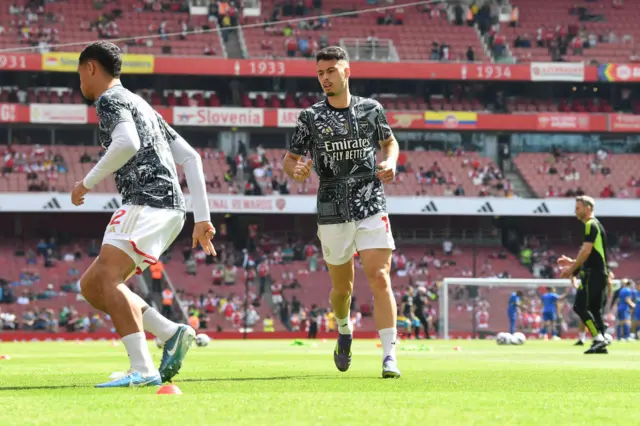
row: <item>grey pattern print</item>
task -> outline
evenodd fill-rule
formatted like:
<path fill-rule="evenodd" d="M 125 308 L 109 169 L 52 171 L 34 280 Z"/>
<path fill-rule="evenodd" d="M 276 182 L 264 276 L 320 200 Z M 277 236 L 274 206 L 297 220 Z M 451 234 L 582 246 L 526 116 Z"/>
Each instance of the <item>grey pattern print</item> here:
<path fill-rule="evenodd" d="M 108 150 L 112 140 L 111 135 L 118 122 L 134 122 L 142 144 L 136 155 L 114 174 L 116 186 L 122 198 L 123 204 L 142 205 L 158 208 L 186 210 L 184 198 L 179 183 L 178 175 L 171 151 L 170 144 L 179 136 L 148 103 L 119 84 L 107 90 L 95 103 L 99 122 L 99 139 L 103 149 Z"/>
<path fill-rule="evenodd" d="M 376 167 L 376 144 L 392 136 L 392 132 L 388 124 L 382 106 L 375 100 L 353 96 L 349 108 L 339 109 L 331 107 L 326 100 L 320 102 L 302 111 L 288 149 L 293 153 L 299 155 L 306 155 L 308 151 L 313 161 L 313 166 L 320 179 L 317 204 L 318 224 L 327 224 L 361 220 L 381 212 L 386 212 L 386 200 L 382 183 L 375 175 Z"/>

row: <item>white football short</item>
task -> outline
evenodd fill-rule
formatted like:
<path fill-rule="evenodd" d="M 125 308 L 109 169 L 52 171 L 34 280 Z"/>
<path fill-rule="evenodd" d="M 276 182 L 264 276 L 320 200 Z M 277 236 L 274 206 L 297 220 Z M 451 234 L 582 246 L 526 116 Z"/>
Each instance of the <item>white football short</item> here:
<path fill-rule="evenodd" d="M 117 247 L 129 255 L 133 260 L 136 267 L 135 272 L 139 274 L 150 265 L 157 263 L 158 259 L 179 234 L 183 227 L 185 220 L 185 214 L 182 210 L 170 209 L 163 209 L 146 206 L 132 205 L 122 205 L 112 216 L 107 226 L 102 245 L 107 244 Z"/>
<path fill-rule="evenodd" d="M 387 213 L 379 213 L 362 220 L 337 224 L 318 225 L 318 236 L 321 242 L 323 254 L 325 262 L 331 265 L 341 265 L 347 263 L 354 255 L 358 251 L 381 248 L 395 250 L 395 244 L 391 230 L 389 219 Z"/>

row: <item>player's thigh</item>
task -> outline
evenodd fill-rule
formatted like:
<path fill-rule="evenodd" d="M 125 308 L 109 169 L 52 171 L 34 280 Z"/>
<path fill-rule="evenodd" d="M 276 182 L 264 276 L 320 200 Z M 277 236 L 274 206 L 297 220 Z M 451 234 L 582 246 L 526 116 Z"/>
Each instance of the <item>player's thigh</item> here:
<path fill-rule="evenodd" d="M 127 253 L 119 248 L 111 245 L 102 245 L 99 255 L 81 277 L 80 283 L 83 293 L 92 292 L 95 297 L 97 292 L 101 294 L 104 290 L 102 286 L 107 285 L 117 285 L 125 281 L 128 276 L 135 270 L 135 263 Z"/>
<path fill-rule="evenodd" d="M 355 242 L 356 250 L 361 253 L 367 250 L 380 249 L 387 250 L 389 253 L 395 249 L 395 244 L 391 229 L 390 221 L 386 213 L 380 213 L 367 218 L 361 221 L 357 222 L 355 237 Z"/>
<path fill-rule="evenodd" d="M 321 242 L 323 257 L 328 269 L 329 273 L 334 289 L 346 293 L 351 293 L 353 288 L 354 272 L 353 257 L 355 253 L 355 232 L 356 228 L 354 222 L 345 222 L 347 223 L 322 225 L 318 225 L 318 236 Z"/>
<path fill-rule="evenodd" d="M 339 292 L 345 294 L 350 294 L 353 292 L 354 272 L 354 266 L 353 257 L 350 257 L 348 261 L 342 264 L 334 265 L 327 263 L 327 267 L 333 288 Z"/>
<path fill-rule="evenodd" d="M 604 290 L 606 287 L 606 277 L 602 276 L 593 276 L 589 281 L 589 286 L 587 289 L 587 294 L 588 298 L 587 302 L 590 310 L 602 310 L 605 295 Z"/>
<path fill-rule="evenodd" d="M 618 314 L 617 318 L 621 323 L 625 323 L 630 321 L 631 319 L 631 313 L 628 311 L 619 311 Z"/>

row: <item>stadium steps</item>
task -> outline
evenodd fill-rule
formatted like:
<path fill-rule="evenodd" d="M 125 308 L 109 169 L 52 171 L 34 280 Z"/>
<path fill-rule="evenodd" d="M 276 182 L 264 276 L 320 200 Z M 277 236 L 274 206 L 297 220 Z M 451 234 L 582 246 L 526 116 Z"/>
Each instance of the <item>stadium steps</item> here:
<path fill-rule="evenodd" d="M 222 31 L 228 32 L 226 41 L 223 40 L 226 52 L 228 58 L 234 58 L 241 59 L 246 57 L 245 53 L 242 46 L 241 37 L 238 29 L 227 29 Z"/>
<path fill-rule="evenodd" d="M 509 171 L 505 173 L 506 179 L 511 183 L 513 192 L 518 195 L 522 198 L 536 198 L 536 194 L 524 180 L 517 171 Z"/>

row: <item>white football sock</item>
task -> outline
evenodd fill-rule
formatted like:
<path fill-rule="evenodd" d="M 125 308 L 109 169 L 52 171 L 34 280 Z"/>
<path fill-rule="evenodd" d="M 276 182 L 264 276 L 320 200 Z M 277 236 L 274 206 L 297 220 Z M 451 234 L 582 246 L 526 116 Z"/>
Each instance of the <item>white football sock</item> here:
<path fill-rule="evenodd" d="M 600 332 L 598 335 L 594 337 L 594 341 L 595 340 L 599 342 L 604 341 L 604 337 Z"/>
<path fill-rule="evenodd" d="M 131 369 L 139 372 L 146 377 L 158 374 L 157 370 L 154 366 L 147 343 L 145 334 L 142 332 L 138 332 L 122 337 L 121 340 L 127 351 L 130 361 Z"/>
<path fill-rule="evenodd" d="M 175 323 L 167 319 L 154 308 L 150 307 L 143 313 L 142 320 L 143 318 L 143 326 L 145 330 L 151 332 L 163 342 L 165 342 L 171 338 L 178 330 L 178 324 Z"/>
<path fill-rule="evenodd" d="M 579 341 L 584 342 L 586 339 L 586 332 L 580 332 L 579 335 Z"/>
<path fill-rule="evenodd" d="M 348 313 L 347 317 L 343 319 L 338 318 L 336 317 L 338 328 L 339 334 L 349 335 L 353 334 L 353 326 L 350 319 L 350 313 Z"/>
<path fill-rule="evenodd" d="M 397 328 L 386 328 L 378 331 L 381 340 L 383 351 L 383 361 L 387 356 L 391 356 L 394 361 L 396 360 L 396 348 Z"/>

